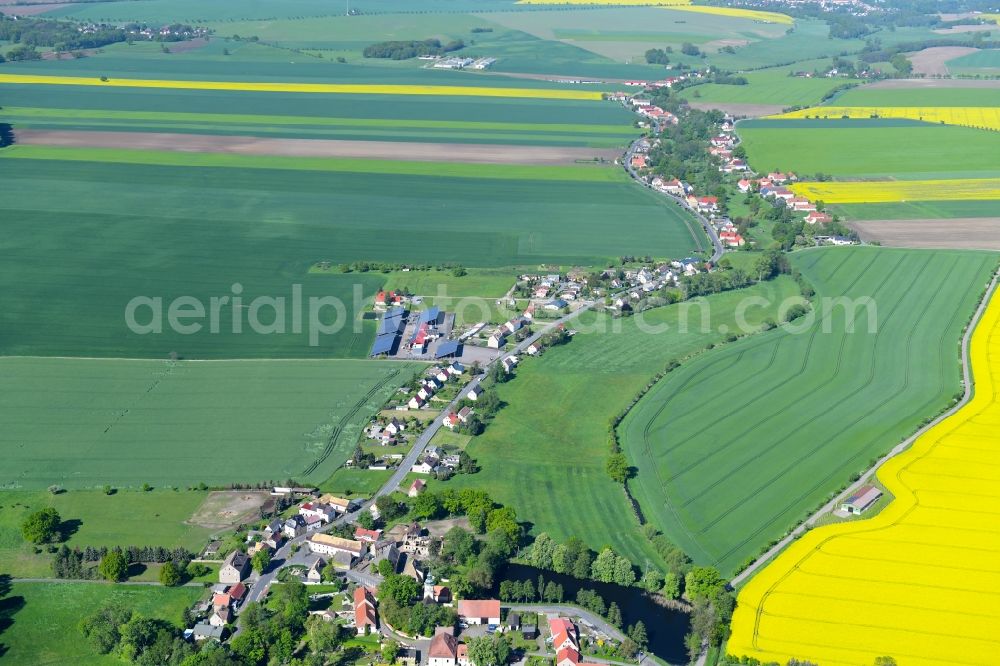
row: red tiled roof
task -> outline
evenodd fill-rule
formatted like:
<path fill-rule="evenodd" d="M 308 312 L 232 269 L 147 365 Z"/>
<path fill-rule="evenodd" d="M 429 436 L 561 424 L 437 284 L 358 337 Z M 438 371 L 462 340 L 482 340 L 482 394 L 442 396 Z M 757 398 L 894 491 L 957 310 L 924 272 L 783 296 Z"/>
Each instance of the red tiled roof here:
<path fill-rule="evenodd" d="M 360 586 L 354 590 L 354 605 L 355 627 L 360 628 L 367 626 L 376 627 L 376 616 L 375 601 L 368 589 Z"/>
<path fill-rule="evenodd" d="M 558 664 L 568 659 L 575 664 L 580 664 L 580 653 L 571 648 L 565 648 L 558 651 L 556 657 L 556 663 Z"/>
<path fill-rule="evenodd" d="M 554 618 L 549 620 L 549 624 L 550 632 L 554 635 L 564 632 L 575 635 L 576 631 L 575 625 L 570 619 L 558 617 L 560 618 Z"/>
<path fill-rule="evenodd" d="M 453 635 L 445 632 L 440 632 L 433 637 L 428 650 L 428 657 L 433 658 L 456 659 L 458 648 L 457 641 Z"/>
<path fill-rule="evenodd" d="M 228 593 L 231 599 L 237 601 L 241 600 L 246 593 L 247 589 L 245 585 L 241 582 L 231 587 Z"/>
<path fill-rule="evenodd" d="M 500 600 L 460 600 L 458 604 L 458 616 L 474 618 L 500 618 Z"/>

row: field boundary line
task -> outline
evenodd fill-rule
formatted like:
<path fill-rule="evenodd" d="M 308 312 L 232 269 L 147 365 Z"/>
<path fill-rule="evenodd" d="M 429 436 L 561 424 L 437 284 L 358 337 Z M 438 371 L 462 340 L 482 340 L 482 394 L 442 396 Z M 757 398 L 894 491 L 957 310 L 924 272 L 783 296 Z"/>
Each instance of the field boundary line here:
<path fill-rule="evenodd" d="M 994 268 L 993 276 L 972 318 L 968 324 L 962 337 L 961 350 L 962 373 L 964 392 L 962 398 L 946 411 L 940 414 L 897 445 L 860 476 L 857 480 L 815 512 L 776 544 L 730 581 L 730 586 L 735 587 L 743 583 L 800 536 L 813 527 L 820 518 L 837 506 L 840 499 L 849 495 L 870 481 L 880 467 L 893 458 L 909 449 L 915 441 L 941 422 L 955 414 L 969 402 L 975 393 L 972 371 L 969 356 L 969 346 L 972 334 L 976 330 L 988 305 L 994 296 L 1000 275 L 1000 269 Z"/>
<path fill-rule="evenodd" d="M 429 364 L 432 362 L 419 359 L 375 359 L 364 357 L 320 357 L 310 358 L 306 357 L 284 358 L 242 358 L 220 359 L 180 359 L 174 360 L 163 358 L 117 357 L 67 356 L 21 355 L 0 355 L 0 361 L 11 359 L 35 360 L 40 359 L 134 362 L 205 363 L 254 362 L 326 362 L 349 361 L 365 362 L 380 361 L 421 362 Z"/>

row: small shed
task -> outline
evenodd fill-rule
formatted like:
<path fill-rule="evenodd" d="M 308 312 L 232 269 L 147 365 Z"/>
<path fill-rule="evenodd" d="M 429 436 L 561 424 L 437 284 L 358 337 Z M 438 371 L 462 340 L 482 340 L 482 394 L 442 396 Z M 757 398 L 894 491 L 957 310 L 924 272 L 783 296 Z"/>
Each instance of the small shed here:
<path fill-rule="evenodd" d="M 880 499 L 883 495 L 882 491 L 871 485 L 865 485 L 860 488 L 841 504 L 841 510 L 852 515 L 860 515 L 866 511 Z"/>

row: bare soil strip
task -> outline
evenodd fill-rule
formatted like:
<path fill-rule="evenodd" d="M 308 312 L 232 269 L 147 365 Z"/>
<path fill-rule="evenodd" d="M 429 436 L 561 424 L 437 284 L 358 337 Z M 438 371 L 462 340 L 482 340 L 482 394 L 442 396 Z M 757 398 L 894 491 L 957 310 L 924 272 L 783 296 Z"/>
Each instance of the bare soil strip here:
<path fill-rule="evenodd" d="M 977 249 L 1000 250 L 1000 217 L 987 218 L 925 219 L 856 221 L 849 223 L 865 241 L 877 241 L 886 246 L 896 247 L 942 249 Z"/>
<path fill-rule="evenodd" d="M 18 130 L 14 136 L 17 144 L 89 148 L 113 148 L 186 152 L 303 157 L 339 157 L 418 161 L 494 164 L 564 165 L 599 157 L 611 161 L 621 155 L 622 149 L 577 147 L 393 142 L 383 141 L 261 138 L 256 137 L 159 133 L 53 130 Z"/>
<path fill-rule="evenodd" d="M 699 110 L 706 111 L 717 109 L 736 117 L 741 118 L 751 118 L 781 113 L 785 108 L 781 105 L 737 103 L 725 103 L 699 102 L 689 101 L 689 107 Z"/>
<path fill-rule="evenodd" d="M 20 4 L 16 5 L 12 4 L 0 4 L 0 13 L 12 16 L 21 16 L 23 17 L 36 15 L 66 6 L 65 4 Z"/>
<path fill-rule="evenodd" d="M 959 25 L 948 28 L 933 30 L 933 33 L 947 35 L 963 33 L 990 31 L 994 31 L 997 29 L 997 25 L 993 24 L 970 24 L 966 25 Z"/>
<path fill-rule="evenodd" d="M 908 53 L 907 56 L 913 65 L 913 72 L 918 75 L 935 76 L 948 76 L 950 73 L 945 62 L 978 51 L 978 49 L 969 47 L 930 47 L 917 52 Z"/>
<path fill-rule="evenodd" d="M 865 89 L 873 89 L 877 88 L 888 89 L 955 88 L 1000 88 L 1000 79 L 985 79 L 981 80 L 971 79 L 889 79 L 866 85 Z"/>

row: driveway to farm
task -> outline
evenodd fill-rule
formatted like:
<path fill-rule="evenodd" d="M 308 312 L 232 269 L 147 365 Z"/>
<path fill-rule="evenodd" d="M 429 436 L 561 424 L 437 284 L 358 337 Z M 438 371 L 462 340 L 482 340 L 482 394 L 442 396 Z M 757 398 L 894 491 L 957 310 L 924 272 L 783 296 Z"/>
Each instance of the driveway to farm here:
<path fill-rule="evenodd" d="M 660 193 L 672 199 L 679 205 L 691 212 L 698 220 L 708 236 L 713 246 L 713 252 L 709 260 L 713 263 L 717 263 L 725 251 L 716 231 L 708 219 L 703 216 L 700 212 L 690 207 L 684 199 L 668 193 Z M 640 141 L 644 138 L 640 137 L 631 144 L 627 150 L 624 159 L 625 170 L 638 183 L 644 187 L 652 189 L 652 185 L 638 174 L 631 164 L 632 158 Z M 659 136 L 661 130 L 658 122 L 656 121 L 654 133 Z"/>
<path fill-rule="evenodd" d="M 226 154 L 315 158 L 320 157 L 336 157 L 486 164 L 564 165 L 601 158 L 611 163 L 620 153 L 620 149 L 583 147 L 401 142 L 380 141 L 252 137 L 248 136 L 181 134 L 169 133 L 22 129 L 15 132 L 15 143 L 23 145 L 94 148 L 106 148 Z"/>
<path fill-rule="evenodd" d="M 354 523 L 361 513 L 368 510 L 378 498 L 392 493 L 398 488 L 442 425 L 447 414 L 452 411 L 472 387 L 479 385 L 486 373 L 474 377 L 425 429 L 393 474 L 358 510 L 344 515 L 321 528 L 319 532 L 326 532 L 338 526 Z M 292 554 L 293 545 L 304 546 L 308 535 L 301 535 L 287 541 L 272 557 L 272 563 L 267 572 L 259 576 L 250 589 L 246 601 L 238 610 L 238 615 L 251 602 L 259 602 L 265 597 L 269 587 L 282 567 L 292 564 L 305 564 L 309 555 L 302 551 Z M 523 354 L 530 345 L 555 328 L 577 317 L 594 306 L 596 302 L 587 302 L 577 309 L 549 323 L 519 343 L 508 352 L 501 355 L 497 359 L 513 354 Z M 364 584 L 377 583 L 377 578 L 353 572 L 348 578 Z"/>
<path fill-rule="evenodd" d="M 823 506 L 740 573 L 729 583 L 734 588 L 747 580 L 758 570 L 807 530 L 813 527 L 822 516 L 831 511 L 845 498 L 857 491 L 861 486 L 866 485 L 885 462 L 909 448 L 916 440 L 929 430 L 964 407 L 971 398 L 974 392 L 968 357 L 969 342 L 996 288 L 1000 272 L 994 274 L 994 276 L 963 336 L 961 348 L 962 371 L 964 391 L 962 399 L 894 448 L 879 460 L 855 482 L 829 502 Z"/>

